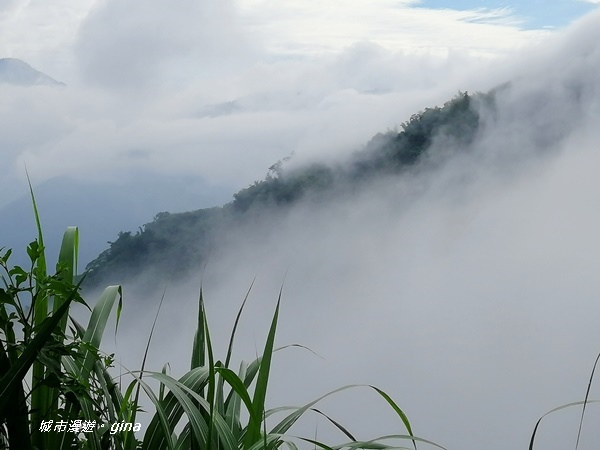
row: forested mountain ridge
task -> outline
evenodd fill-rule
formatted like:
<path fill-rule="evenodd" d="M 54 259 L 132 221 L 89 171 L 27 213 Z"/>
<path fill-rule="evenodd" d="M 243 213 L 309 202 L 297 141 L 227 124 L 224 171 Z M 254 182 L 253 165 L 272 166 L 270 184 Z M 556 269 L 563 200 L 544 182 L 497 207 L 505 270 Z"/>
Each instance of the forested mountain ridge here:
<path fill-rule="evenodd" d="M 183 213 L 171 214 L 167 212 L 158 213 L 153 221 L 144 225 L 136 232 L 121 232 L 111 245 L 86 267 L 88 274 L 85 284 L 92 287 L 101 283 L 119 283 L 136 276 L 151 267 L 163 276 L 169 278 L 186 275 L 190 269 L 202 263 L 231 227 L 251 222 L 253 217 L 268 208 L 279 212 L 302 199 L 310 198 L 323 200 L 338 189 L 358 189 L 361 184 L 378 177 L 396 175 L 420 162 L 437 139 L 452 147 L 465 147 L 475 139 L 480 125 L 480 109 L 493 107 L 494 94 L 476 94 L 460 93 L 441 107 L 429 108 L 412 116 L 409 120 L 401 124 L 402 131 L 381 133 L 373 137 L 361 151 L 355 153 L 346 161 L 335 166 L 319 163 L 288 170 L 285 159 L 271 166 L 265 178 L 234 194 L 233 201 L 220 207 L 209 208 Z"/>

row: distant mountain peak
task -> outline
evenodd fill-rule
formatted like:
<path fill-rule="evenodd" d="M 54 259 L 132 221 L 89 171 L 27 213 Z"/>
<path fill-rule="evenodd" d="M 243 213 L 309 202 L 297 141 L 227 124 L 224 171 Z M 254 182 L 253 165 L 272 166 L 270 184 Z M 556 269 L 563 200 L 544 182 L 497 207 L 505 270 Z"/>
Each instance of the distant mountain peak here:
<path fill-rule="evenodd" d="M 0 58 L 0 84 L 8 84 L 24 86 L 41 85 L 47 85 L 64 86 L 65 84 L 56 80 L 45 74 L 35 69 L 25 62 L 19 59 L 13 58 Z"/>

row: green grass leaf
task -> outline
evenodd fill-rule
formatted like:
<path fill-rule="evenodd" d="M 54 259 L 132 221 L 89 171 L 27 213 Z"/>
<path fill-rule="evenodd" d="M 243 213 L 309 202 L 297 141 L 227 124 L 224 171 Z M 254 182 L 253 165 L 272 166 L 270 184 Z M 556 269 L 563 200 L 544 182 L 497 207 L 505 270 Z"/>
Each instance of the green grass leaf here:
<path fill-rule="evenodd" d="M 75 291 L 73 295 L 66 299 L 65 303 L 60 307 L 58 311 L 44 321 L 32 341 L 27 345 L 18 359 L 0 380 L 0 417 L 5 417 L 9 412 L 7 408 L 11 392 L 19 388 L 26 374 L 36 360 L 38 355 L 49 339 L 62 317 L 68 312 L 71 301 L 75 294 Z"/>
<path fill-rule="evenodd" d="M 600 403 L 600 400 L 586 400 L 584 401 L 580 401 L 568 403 L 555 408 L 547 412 L 539 418 L 533 430 L 528 449 L 533 450 L 534 446 L 534 443 L 537 432 L 542 420 L 547 416 L 558 411 L 576 406 L 594 403 Z"/>
<path fill-rule="evenodd" d="M 261 434 L 261 428 L 267 389 L 272 357 L 273 353 L 275 336 L 279 314 L 282 290 L 280 291 L 275 311 L 267 338 L 260 365 L 252 403 L 252 413 L 244 440 L 244 449 L 249 450 L 253 445 L 259 441 Z M 257 421 L 257 416 L 262 419 Z"/>

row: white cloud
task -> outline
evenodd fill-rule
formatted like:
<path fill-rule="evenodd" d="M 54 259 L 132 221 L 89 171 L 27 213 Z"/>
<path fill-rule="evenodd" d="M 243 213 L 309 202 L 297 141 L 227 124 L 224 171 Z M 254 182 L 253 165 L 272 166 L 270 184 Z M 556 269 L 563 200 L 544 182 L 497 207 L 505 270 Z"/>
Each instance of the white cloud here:
<path fill-rule="evenodd" d="M 310 53 L 328 51 L 337 51 L 357 41 L 370 41 L 390 49 L 411 52 L 424 52 L 445 53 L 450 49 L 463 49 L 482 55 L 492 56 L 500 54 L 539 37 L 544 33 L 540 31 L 522 31 L 518 26 L 519 20 L 506 9 L 481 9 L 461 11 L 449 9 L 431 9 L 415 7 L 419 3 L 414 1 L 399 2 L 390 0 L 381 2 L 355 1 L 342 3 L 335 1 L 316 2 L 312 1 L 281 2 L 245 0 L 240 3 L 242 10 L 241 15 L 271 51 L 285 53 Z"/>
<path fill-rule="evenodd" d="M 73 74 L 74 69 L 72 50 L 78 27 L 96 0 L 60 0 L 54 1 L 50 4 L 42 0 L 14 0 L 9 2 L 3 2 L 0 11 L 0 56 L 5 57 L 12 57 L 22 59 L 56 79 L 66 82 L 70 82 L 77 78 Z"/>
<path fill-rule="evenodd" d="M 477 59 L 459 54 L 445 58 L 394 53 L 373 44 L 363 43 L 352 47 L 339 54 L 296 60 L 257 64 L 241 72 L 206 83 L 195 84 L 179 91 L 172 89 L 145 94 L 142 98 L 71 87 L 63 89 L 39 88 L 32 90 L 3 87 L 5 100 L 0 107 L 8 131 L 1 137 L 11 154 L 4 168 L 5 176 L 20 174 L 25 163 L 36 180 L 42 181 L 50 177 L 71 174 L 87 179 L 123 176 L 129 169 L 141 166 L 158 173 L 193 174 L 230 185 L 232 193 L 264 175 L 269 165 L 295 152 L 299 161 L 316 158 L 327 160 L 357 149 L 376 133 L 398 125 L 418 109 L 445 101 L 459 89 L 492 87 L 496 82 L 490 79 L 465 81 L 476 76 L 479 65 Z M 473 68 L 473 74 L 463 73 L 467 67 Z M 28 131 L 38 129 L 34 135 Z"/>
<path fill-rule="evenodd" d="M 462 158 L 431 178 L 416 176 L 319 209 L 313 205 L 295 210 L 289 217 L 255 233 L 247 229 L 210 263 L 203 281 L 216 331 L 229 324 L 237 305 L 222 300 L 240 297 L 255 275 L 258 281 L 238 343 L 237 352 L 250 357 L 261 341 L 280 284 L 286 277 L 279 343 L 304 343 L 327 359 L 277 355 L 271 393 L 272 404 L 301 404 L 340 384 L 360 382 L 374 383 L 390 392 L 410 417 L 416 432 L 449 448 L 496 449 L 526 446 L 536 421 L 547 409 L 582 398 L 600 336 L 594 321 L 599 309 L 596 301 L 600 220 L 594 194 L 598 189 L 598 132 L 594 124 L 600 116 L 596 103 L 579 105 L 569 90 L 560 91 L 560 80 L 567 83 L 570 77 L 547 70 L 555 64 L 550 59 L 530 84 L 523 84 L 499 107 L 498 130 L 474 149 L 479 158 Z M 384 414 L 384 403 L 360 394 L 327 402 L 323 409 L 365 438 L 402 429 L 396 417 Z M 539 447 L 563 449 L 576 432 L 577 410 L 563 415 L 555 426 L 550 419 L 539 429 Z M 537 140 L 562 119 L 570 123 L 569 133 L 550 143 Z M 521 101 L 540 99 L 542 91 L 551 102 L 529 111 Z M 189 340 L 193 323 L 188 328 L 180 324 L 174 343 Z M 597 428 L 587 427 L 583 436 L 588 443 L 598 442 Z M 165 350 L 158 343 L 154 356 L 160 362 Z M 565 104 L 565 116 L 553 110 L 554 104 Z M 312 436 L 311 421 L 300 429 Z M 180 310 L 191 308 L 194 292 Z M 416 197 L 411 200 L 401 194 L 412 190 Z M 531 117 L 540 128 L 531 127 L 526 117 Z M 319 436 L 329 436 L 321 423 Z M 176 311 L 163 323 L 176 320 Z"/>
<path fill-rule="evenodd" d="M 134 167 L 158 174 L 192 174 L 232 185 L 232 192 L 263 176 L 267 166 L 296 150 L 298 160 L 336 158 L 361 145 L 376 132 L 400 123 L 421 108 L 442 103 L 459 90 L 485 90 L 512 78 L 514 86 L 499 101 L 499 113 L 470 158 L 456 159 L 434 180 L 416 177 L 381 186 L 329 209 L 299 209 L 264 236 L 226 248 L 208 269 L 205 286 L 215 302 L 241 295 L 258 271 L 256 316 L 242 330 L 241 355 L 254 355 L 253 341 L 288 267 L 280 343 L 300 342 L 325 355 L 328 361 L 287 370 L 294 361 L 280 360 L 279 377 L 289 382 L 274 386 L 273 396 L 295 403 L 346 382 L 370 382 L 383 386 L 405 407 L 419 434 L 452 448 L 513 448 L 526 445 L 535 419 L 556 405 L 581 398 L 600 335 L 596 325 L 600 218 L 597 211 L 599 88 L 598 15 L 592 15 L 567 32 L 551 36 L 522 31 L 506 21 L 506 11 L 436 11 L 412 8 L 410 2 L 259 2 L 177 9 L 164 2 L 102 3 L 81 23 L 80 10 L 67 1 L 60 4 L 74 13 L 45 26 L 42 3 L 14 2 L 3 10 L 0 40 L 11 55 L 50 60 L 59 48 L 75 48 L 88 85 L 63 89 L 0 87 L 3 161 L 0 171 L 0 191 L 6 194 L 23 175 L 24 162 L 37 181 L 67 173 L 88 179 L 126 176 Z M 377 415 L 378 404 L 359 403 L 364 416 L 356 415 L 356 404 L 343 400 L 337 414 L 371 434 L 397 429 L 397 418 Z M 194 318 L 175 307 L 161 331 L 166 342 L 190 342 L 190 327 L 175 321 Z M 552 448 L 565 448 L 566 425 L 542 429 Z M 224 302 L 211 306 L 219 324 L 226 322 L 237 305 Z M 502 55 L 537 41 L 536 49 L 511 58 Z M 208 13 L 222 19 L 208 29 L 197 26 Z M 247 60 L 234 45 L 245 39 L 253 52 Z M 175 85 L 164 85 L 181 67 L 187 71 Z M 418 201 L 407 200 L 397 193 L 419 191 Z M 310 387 L 289 392 L 288 383 L 305 382 Z M 129 14 L 123 6 L 142 8 L 142 15 Z M 166 352 L 159 345 L 156 358 L 163 362 Z"/>
<path fill-rule="evenodd" d="M 84 79 L 92 83 L 110 87 L 122 87 L 133 89 L 150 84 L 155 89 L 157 81 L 162 84 L 165 80 L 162 75 L 168 75 L 167 81 L 172 83 L 174 78 L 188 78 L 181 71 L 197 71 L 201 78 L 206 73 L 212 74 L 214 66 L 221 71 L 225 68 L 231 69 L 230 63 L 238 59 L 244 59 L 253 49 L 237 24 L 235 11 L 231 1 L 222 1 L 218 3 L 156 0 L 150 1 L 129 0 L 101 2 L 88 16 L 81 26 L 77 43 L 77 56 L 81 64 Z"/>
<path fill-rule="evenodd" d="M 75 172 L 83 178 L 96 176 L 99 168 L 123 170 L 141 164 L 152 170 L 201 175 L 230 184 L 234 190 L 262 177 L 267 166 L 295 151 L 299 160 L 316 157 L 327 159 L 358 147 L 378 131 L 398 125 L 417 110 L 444 101 L 458 90 L 488 89 L 508 76 L 507 68 L 497 67 L 494 77 L 479 75 L 485 67 L 503 64 L 496 57 L 542 37 L 539 33 L 521 31 L 514 25 L 492 25 L 473 21 L 507 17 L 507 11 L 480 10 L 463 12 L 415 8 L 415 2 L 280 2 L 221 2 L 216 5 L 158 1 L 71 2 L 64 0 L 46 15 L 43 3 L 14 1 L 1 17 L 0 35 L 9 56 L 20 56 L 58 79 L 73 83 L 65 90 L 38 89 L 29 91 L 2 87 L 6 100 L 0 108 L 8 130 L 2 138 L 10 155 L 2 169 L 4 181 L 22 177 L 22 167 L 25 161 L 38 180 Z M 26 129 L 40 129 L 35 135 L 26 136 Z M 143 154 L 145 158 L 131 158 L 132 153 Z M 76 66 L 81 69 L 82 79 L 78 81 Z"/>
<path fill-rule="evenodd" d="M 277 2 L 258 0 L 223 1 L 218 4 L 135 0 L 105 2 L 64 0 L 49 5 L 40 1 L 15 0 L 4 4 L 0 14 L 0 54 L 23 59 L 54 77 L 72 84 L 78 83 L 78 65 L 86 81 L 114 87 L 121 84 L 131 87 L 161 78 L 159 82 L 178 83 L 180 79 L 200 78 L 238 69 L 240 63 L 249 63 L 265 56 L 259 49 L 281 56 L 290 55 L 303 56 L 326 52 L 338 52 L 357 42 L 369 41 L 395 51 L 447 54 L 458 49 L 484 56 L 503 54 L 538 37 L 545 32 L 519 30 L 517 18 L 507 9 L 480 9 L 468 11 L 421 9 L 415 1 L 351 2 Z"/>
<path fill-rule="evenodd" d="M 223 346 L 239 301 L 255 275 L 258 279 L 239 332 L 235 353 L 250 358 L 261 345 L 280 285 L 285 282 L 278 341 L 281 345 L 298 342 L 318 352 L 325 360 L 291 351 L 275 357 L 269 405 L 300 404 L 342 384 L 367 382 L 386 389 L 410 417 L 416 433 L 448 448 L 495 449 L 526 447 L 537 419 L 550 408 L 582 399 L 600 339 L 600 331 L 596 325 L 600 238 L 600 214 L 597 205 L 599 154 L 600 87 L 595 68 L 600 65 L 598 13 L 509 64 L 505 60 L 502 69 L 515 73 L 511 86 L 498 96 L 495 113 L 486 118 L 487 127 L 470 151 L 450 159 L 438 172 L 419 171 L 395 180 L 381 180 L 369 189 L 321 206 L 303 205 L 277 218 L 264 217 L 264 227 L 244 229 L 211 257 L 202 279 L 215 344 Z M 337 121 L 332 118 L 357 102 L 376 102 L 389 118 L 398 102 L 406 93 L 388 79 L 354 74 L 340 67 L 387 66 L 391 53 L 370 46 L 351 49 L 331 65 L 346 76 L 325 77 L 336 70 L 297 72 L 301 66 L 291 66 L 301 80 L 311 73 L 320 87 L 291 108 L 286 100 L 269 108 L 271 113 L 285 104 L 291 122 L 316 114 L 306 131 L 316 128 L 324 139 L 332 126 L 338 138 L 360 123 L 349 121 L 355 111 Z M 187 368 L 194 318 L 188 312 L 195 307 L 200 280 L 194 279 L 190 289 L 170 293 L 176 304 L 161 322 L 152 356 L 156 368 L 169 359 L 176 374 Z M 362 437 L 404 431 L 395 414 L 384 414 L 385 402 L 357 392 L 325 403 L 322 408 Z M 572 409 L 548 418 L 539 429 L 538 448 L 563 449 L 572 444 L 581 410 Z M 385 96 L 361 95 L 357 89 L 323 89 L 341 81 L 351 86 L 372 86 L 376 81 L 397 90 Z M 266 67 L 258 74 L 279 73 L 281 78 L 252 77 L 257 92 L 263 79 L 273 79 L 273 89 L 279 88 L 286 66 Z M 600 437 L 598 427 L 585 427 L 582 448 L 595 448 Z M 129 303 L 132 330 L 142 326 L 134 304 Z M 314 436 L 314 421 L 309 420 L 295 433 Z M 282 125 L 284 116 L 269 115 L 256 121 Z M 597 422 L 599 410 L 590 408 L 589 424 Z M 330 436 L 323 422 L 319 422 L 319 437 Z M 450 149 L 441 141 L 436 151 L 446 155 Z M 180 345 L 181 358 L 166 351 Z M 254 107 L 251 95 L 244 105 Z M 487 82 L 502 74 L 486 75 Z"/>

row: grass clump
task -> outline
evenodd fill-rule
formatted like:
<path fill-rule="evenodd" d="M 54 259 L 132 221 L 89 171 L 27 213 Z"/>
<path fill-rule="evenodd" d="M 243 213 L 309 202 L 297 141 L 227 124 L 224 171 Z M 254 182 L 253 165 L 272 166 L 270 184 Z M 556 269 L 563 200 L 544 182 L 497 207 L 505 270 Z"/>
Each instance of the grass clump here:
<path fill-rule="evenodd" d="M 397 415 L 405 432 L 366 441 L 357 440 L 346 428 L 314 407 L 321 399 L 352 386 L 344 386 L 301 407 L 266 409 L 266 399 L 281 299 L 280 293 L 262 354 L 250 362 L 242 362 L 237 372 L 230 367 L 234 337 L 248 294 L 237 315 L 224 362 L 215 358 L 201 291 L 199 298 L 197 326 L 189 371 L 177 379 L 163 371 L 155 372 L 145 370 L 146 350 L 140 371 L 127 371 L 132 380 L 125 386 L 112 374 L 113 356 L 104 354 L 100 348 L 109 317 L 115 313 L 118 327 L 122 306 L 121 286 L 107 286 L 92 310 L 80 295 L 80 284 L 84 277 L 77 277 L 78 229 L 73 227 L 66 230 L 54 274 L 48 274 L 41 227 L 34 199 L 33 203 L 39 236 L 27 247 L 30 263 L 28 268 L 10 265 L 11 250 L 0 249 L 0 406 L 0 449 L 20 450 L 49 449 L 55 450 L 78 449 L 104 450 L 165 449 L 263 450 L 281 448 L 297 449 L 297 443 L 304 441 L 312 448 L 333 449 L 416 448 L 419 441 L 437 445 L 415 436 L 407 417 L 389 395 L 376 387 L 369 386 Z M 311 410 L 326 416 L 345 436 L 346 442 L 334 445 L 307 438 L 292 438 L 288 433 L 299 418 Z M 153 415 L 144 431 L 137 422 L 142 390 L 151 403 Z M 73 303 L 82 303 L 91 313 L 86 327 L 69 315 Z M 266 418 L 285 413 L 284 418 L 268 429 Z M 160 383 L 157 391 L 147 382 L 148 377 Z"/>

